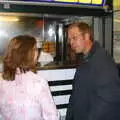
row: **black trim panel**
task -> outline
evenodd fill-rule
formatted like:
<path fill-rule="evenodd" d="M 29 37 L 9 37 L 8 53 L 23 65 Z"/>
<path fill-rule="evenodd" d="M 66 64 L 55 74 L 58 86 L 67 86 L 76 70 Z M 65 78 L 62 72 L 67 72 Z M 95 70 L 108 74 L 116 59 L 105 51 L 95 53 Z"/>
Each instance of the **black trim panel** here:
<path fill-rule="evenodd" d="M 71 85 L 73 81 L 72 79 L 70 80 L 66 80 L 54 81 L 48 81 L 49 86 L 54 86 L 65 85 L 69 85 L 70 84 Z"/>
<path fill-rule="evenodd" d="M 60 91 L 56 91 L 50 93 L 52 93 L 52 96 L 58 96 L 63 95 L 67 95 L 71 94 L 72 90 L 64 90 Z"/>

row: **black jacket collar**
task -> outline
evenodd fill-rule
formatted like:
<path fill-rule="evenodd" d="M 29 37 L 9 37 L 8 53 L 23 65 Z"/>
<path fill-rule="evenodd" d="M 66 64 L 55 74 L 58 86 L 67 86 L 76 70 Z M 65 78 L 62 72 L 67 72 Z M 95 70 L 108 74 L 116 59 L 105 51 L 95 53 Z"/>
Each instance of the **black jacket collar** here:
<path fill-rule="evenodd" d="M 80 61 L 85 62 L 86 62 L 91 58 L 98 48 L 100 48 L 100 44 L 98 42 L 94 42 L 92 47 L 88 54 L 87 55 L 81 54 L 79 54 Z"/>

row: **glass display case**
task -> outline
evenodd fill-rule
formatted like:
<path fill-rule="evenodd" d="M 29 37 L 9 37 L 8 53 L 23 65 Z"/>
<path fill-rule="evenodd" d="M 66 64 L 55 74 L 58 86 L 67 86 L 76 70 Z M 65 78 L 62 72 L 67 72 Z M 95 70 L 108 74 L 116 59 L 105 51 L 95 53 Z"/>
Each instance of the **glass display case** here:
<path fill-rule="evenodd" d="M 56 67 L 68 65 L 66 66 L 72 66 L 76 65 L 78 61 L 77 58 L 76 54 L 72 51 L 67 41 L 67 28 L 72 22 L 83 21 L 88 23 L 93 29 L 94 36 L 94 40 L 97 41 L 111 53 L 112 53 L 111 47 L 112 45 L 112 12 L 106 8 L 104 9 L 100 7 L 94 7 L 92 8 L 88 6 L 86 10 L 86 8 L 81 8 L 77 6 L 62 6 L 55 5 L 51 6 L 51 4 L 42 4 L 27 2 L 22 2 L 18 1 L 20 2 L 1 2 L 0 7 L 0 63 L 2 64 L 3 55 L 6 48 L 8 44 L 10 39 L 18 35 L 22 35 L 24 34 L 31 35 L 35 37 L 37 41 L 37 45 L 40 54 L 39 57 L 43 55 L 43 57 L 39 59 L 38 60 L 39 66 L 43 66 L 41 67 L 48 66 Z"/>

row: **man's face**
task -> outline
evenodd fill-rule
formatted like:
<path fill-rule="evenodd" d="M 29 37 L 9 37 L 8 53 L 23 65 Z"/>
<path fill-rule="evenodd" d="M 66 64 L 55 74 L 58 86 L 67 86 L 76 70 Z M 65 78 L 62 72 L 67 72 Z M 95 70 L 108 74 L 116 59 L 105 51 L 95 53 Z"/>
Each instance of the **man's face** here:
<path fill-rule="evenodd" d="M 85 34 L 84 34 L 80 31 L 78 27 L 73 27 L 69 29 L 68 32 L 68 41 L 71 46 L 72 49 L 77 53 L 83 53 L 85 49 L 85 38 L 86 40 Z"/>

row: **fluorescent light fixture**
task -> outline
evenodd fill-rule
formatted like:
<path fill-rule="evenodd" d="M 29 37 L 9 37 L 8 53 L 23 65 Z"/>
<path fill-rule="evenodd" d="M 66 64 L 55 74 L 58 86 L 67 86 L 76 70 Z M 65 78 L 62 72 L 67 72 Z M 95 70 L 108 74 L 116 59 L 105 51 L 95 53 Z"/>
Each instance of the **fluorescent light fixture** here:
<path fill-rule="evenodd" d="M 103 4 L 101 3 L 105 1 L 101 0 L 92 0 L 92 4 Z"/>
<path fill-rule="evenodd" d="M 14 16 L 0 16 L 0 21 L 7 22 L 15 22 L 19 21 L 19 18 Z"/>

